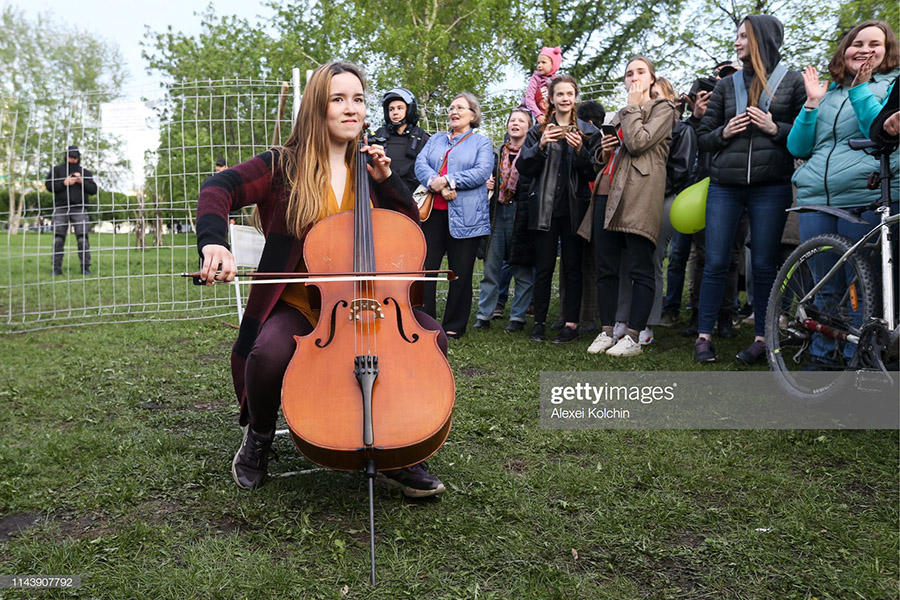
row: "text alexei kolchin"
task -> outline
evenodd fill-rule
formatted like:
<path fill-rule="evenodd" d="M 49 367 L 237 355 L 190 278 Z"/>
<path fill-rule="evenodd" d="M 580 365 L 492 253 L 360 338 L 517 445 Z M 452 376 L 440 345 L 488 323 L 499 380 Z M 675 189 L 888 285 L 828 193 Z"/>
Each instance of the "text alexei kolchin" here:
<path fill-rule="evenodd" d="M 614 402 L 631 401 L 639 401 L 643 404 L 648 404 L 660 400 L 674 400 L 674 389 L 677 384 L 666 386 L 629 386 L 604 384 L 598 387 L 587 383 L 579 383 L 569 386 L 552 386 L 550 400 L 552 404 L 560 404 L 567 400 L 589 401 L 593 404 L 597 404 L 602 401 Z"/>

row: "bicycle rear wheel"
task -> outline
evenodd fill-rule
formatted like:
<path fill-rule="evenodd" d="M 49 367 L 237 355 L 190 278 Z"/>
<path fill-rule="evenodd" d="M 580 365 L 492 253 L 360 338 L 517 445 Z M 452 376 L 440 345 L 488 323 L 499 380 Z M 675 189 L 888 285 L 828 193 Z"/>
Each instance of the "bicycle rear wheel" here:
<path fill-rule="evenodd" d="M 848 334 L 859 336 L 861 324 L 865 323 L 876 310 L 875 276 L 868 262 L 857 253 L 849 257 L 843 267 L 808 302 L 800 302 L 819 280 L 854 243 L 849 237 L 833 234 L 822 234 L 803 242 L 787 259 L 778 272 L 770 296 L 767 312 L 766 333 L 767 355 L 770 367 L 780 388 L 793 398 L 808 404 L 820 403 L 833 397 L 854 378 L 845 371 L 845 355 L 852 355 L 854 348 L 844 347 L 851 342 L 841 340 Z M 823 333 L 814 332 L 817 325 Z"/>

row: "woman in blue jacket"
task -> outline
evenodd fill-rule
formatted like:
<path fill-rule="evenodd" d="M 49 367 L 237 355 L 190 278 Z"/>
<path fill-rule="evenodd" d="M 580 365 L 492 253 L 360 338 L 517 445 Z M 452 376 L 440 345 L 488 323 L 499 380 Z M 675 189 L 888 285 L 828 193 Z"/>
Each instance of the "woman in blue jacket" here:
<path fill-rule="evenodd" d="M 449 267 L 458 277 L 449 284 L 449 291 L 442 323 L 448 337 L 456 340 L 465 333 L 472 303 L 472 277 L 476 255 L 482 236 L 490 234 L 490 213 L 486 181 L 491 176 L 493 167 L 493 153 L 490 141 L 473 130 L 481 125 L 482 114 L 477 97 L 465 91 L 453 99 L 449 108 L 449 132 L 438 133 L 430 138 L 416 160 L 415 172 L 420 183 L 435 193 L 433 210 L 429 219 L 421 224 L 427 243 L 425 269 L 439 269 L 444 255 L 448 258 Z M 430 282 L 425 285 L 424 309 L 429 315 L 436 316 L 436 284 Z"/>
<path fill-rule="evenodd" d="M 820 83 L 817 70 L 809 65 L 803 74 L 807 99 L 787 139 L 787 147 L 796 158 L 808 159 L 794 174 L 793 181 L 797 188 L 797 206 L 829 206 L 843 208 L 866 206 L 880 197 L 880 190 L 869 190 L 866 185 L 868 174 L 879 169 L 878 163 L 874 158 L 848 147 L 848 140 L 866 138 L 872 123 L 881 109 L 900 70 L 897 36 L 883 21 L 869 20 L 854 27 L 841 41 L 829 65 L 829 72 L 833 82 L 827 89 Z M 808 211 L 799 214 L 799 230 L 802 241 L 826 233 L 837 233 L 858 240 L 878 222 L 879 218 L 874 211 L 866 211 L 861 217 L 872 225 L 859 225 L 821 211 Z M 814 368 L 838 361 L 833 340 L 815 334 L 811 350 L 815 361 Z M 892 158 L 893 187 L 892 198 L 900 197 L 900 182 L 898 178 L 898 157 L 896 152 Z M 821 277 L 828 265 L 823 261 L 813 261 L 814 277 Z M 852 357 L 854 346 L 848 343 L 843 351 L 846 357 Z M 896 201 L 892 212 L 897 212 Z"/>

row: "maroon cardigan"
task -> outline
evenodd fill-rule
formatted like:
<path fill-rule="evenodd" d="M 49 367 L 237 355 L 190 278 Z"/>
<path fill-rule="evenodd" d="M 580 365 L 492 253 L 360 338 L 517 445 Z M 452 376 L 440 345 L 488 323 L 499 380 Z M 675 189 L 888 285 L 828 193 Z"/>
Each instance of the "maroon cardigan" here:
<path fill-rule="evenodd" d="M 280 166 L 279 156 L 277 150 L 271 150 L 210 177 L 202 186 L 198 200 L 197 217 L 197 243 L 202 257 L 202 248 L 209 243 L 229 247 L 227 237 L 229 213 L 245 206 L 256 204 L 266 240 L 259 265 L 260 272 L 291 272 L 300 261 L 305 238 L 310 228 L 298 239 L 287 231 L 286 208 L 290 190 Z M 241 407 L 240 424 L 247 424 L 247 409 L 245 403 L 245 362 L 262 325 L 267 319 L 287 284 L 268 284 L 251 287 L 237 340 L 232 350 L 231 365 L 235 392 Z M 375 207 L 395 210 L 418 222 L 418 210 L 407 187 L 395 173 L 379 184 L 370 178 L 370 196 Z"/>

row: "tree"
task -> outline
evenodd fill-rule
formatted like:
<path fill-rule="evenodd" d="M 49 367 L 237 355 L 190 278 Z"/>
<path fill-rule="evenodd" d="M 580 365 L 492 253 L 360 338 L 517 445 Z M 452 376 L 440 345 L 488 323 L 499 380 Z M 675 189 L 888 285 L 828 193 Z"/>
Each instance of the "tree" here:
<path fill-rule="evenodd" d="M 8 178 L 10 193 L 9 214 L 11 234 L 17 232 L 26 207 L 26 194 L 30 185 L 43 181 L 50 167 L 63 159 L 66 147 L 73 143 L 100 153 L 93 164 L 96 173 L 110 179 L 126 166 L 118 159 L 117 142 L 103 135 L 99 126 L 101 104 L 117 97 L 125 75 L 118 49 L 87 32 L 69 29 L 54 22 L 50 14 L 40 15 L 33 24 L 19 11 L 7 5 L 2 12 L 2 28 L 5 34 L 0 37 L 0 70 L 5 76 L 0 82 L 0 155 L 7 157 L 0 166 L 0 175 Z"/>

